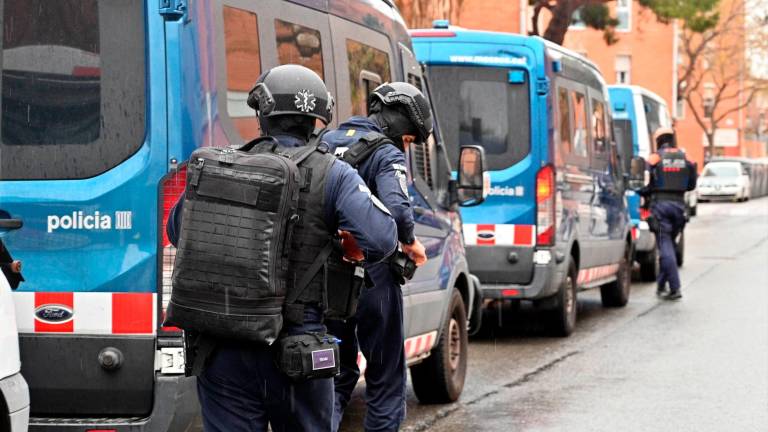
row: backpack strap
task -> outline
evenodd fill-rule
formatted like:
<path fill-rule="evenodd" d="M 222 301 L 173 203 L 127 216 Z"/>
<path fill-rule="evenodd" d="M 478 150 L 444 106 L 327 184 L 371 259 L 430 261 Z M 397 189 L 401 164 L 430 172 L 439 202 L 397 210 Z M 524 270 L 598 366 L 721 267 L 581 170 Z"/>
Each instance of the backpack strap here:
<path fill-rule="evenodd" d="M 356 168 L 380 147 L 387 144 L 396 145 L 393 141 L 384 134 L 374 131 L 370 131 L 361 137 L 358 142 L 349 147 L 350 148 L 339 158 Z"/>
<path fill-rule="evenodd" d="M 304 307 L 300 304 L 296 304 L 296 302 L 315 276 L 325 264 L 333 249 L 333 241 L 329 241 L 314 260 L 309 268 L 286 298 L 285 303 L 285 311 L 284 313 L 286 320 L 299 325 L 303 323 L 303 313 Z"/>

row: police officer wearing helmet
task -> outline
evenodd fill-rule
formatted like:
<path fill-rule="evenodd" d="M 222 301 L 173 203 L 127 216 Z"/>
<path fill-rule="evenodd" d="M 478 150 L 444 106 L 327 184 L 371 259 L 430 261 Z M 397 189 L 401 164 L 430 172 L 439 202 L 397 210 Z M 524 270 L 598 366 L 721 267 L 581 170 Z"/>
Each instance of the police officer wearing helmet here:
<path fill-rule="evenodd" d="M 282 328 L 278 340 L 271 344 L 233 337 L 225 338 L 208 334 L 205 329 L 185 330 L 193 349 L 187 349 L 187 363 L 194 369 L 188 374 L 197 375 L 198 392 L 205 430 L 209 432 L 266 431 L 269 425 L 274 432 L 331 431 L 333 407 L 333 382 L 332 377 L 296 379 L 284 367 L 306 367 L 303 356 L 298 365 L 276 352 L 283 347 L 282 341 L 295 337 L 318 336 L 323 342 L 334 341 L 323 325 L 324 296 L 333 295 L 324 285 L 325 270 L 319 256 L 325 256 L 336 230 L 343 230 L 359 244 L 366 262 L 376 263 L 385 260 L 396 250 L 396 228 L 391 215 L 375 204 L 362 179 L 350 166 L 338 160 L 321 145 L 314 149 L 307 146 L 317 118 L 326 124 L 331 121 L 332 99 L 320 77 L 308 68 L 296 65 L 282 65 L 269 70 L 261 75 L 249 96 L 248 105 L 256 110 L 264 138 L 256 139 L 241 149 L 250 151 L 247 155 L 273 151 L 282 156 L 301 154 L 304 158 L 298 165 L 301 178 L 294 231 L 285 243 L 288 264 L 279 283 L 288 287 L 285 302 L 282 307 Z M 183 197 L 170 214 L 167 231 L 170 241 L 178 246 L 176 269 L 185 244 L 189 246 L 191 237 L 183 237 L 189 228 L 183 224 L 193 211 Z M 184 317 L 183 303 L 173 301 L 179 289 L 174 270 L 174 289 L 168 314 L 171 325 Z M 264 200 L 266 206 L 279 198 L 267 195 L 270 189 L 265 186 L 259 190 L 253 190 L 253 199 Z M 241 318 L 242 311 L 234 311 L 232 316 L 218 316 L 222 320 L 228 319 L 243 325 L 251 325 L 259 316 L 254 313 L 245 323 L 234 321 Z M 315 361 L 329 363 L 325 352 L 311 352 L 310 364 L 314 367 Z M 222 151 L 222 158 L 243 154 Z M 190 195 L 190 180 L 189 174 L 186 194 Z M 205 182 L 205 171 L 197 181 Z M 291 349 L 301 349 L 294 343 Z"/>
<path fill-rule="evenodd" d="M 653 134 L 658 150 L 649 157 L 648 163 L 650 167 L 650 182 L 640 193 L 649 201 L 652 217 L 651 224 L 656 236 L 660 259 L 660 270 L 657 281 L 657 295 L 672 300 L 681 299 L 680 287 L 681 287 L 675 253 L 675 238 L 683 229 L 686 223 L 684 193 L 695 189 L 697 176 L 695 165 L 686 159 L 685 153 L 677 147 L 674 130 L 670 128 L 660 128 Z"/>
<path fill-rule="evenodd" d="M 380 84 L 369 97 L 368 117 L 355 116 L 340 125 L 338 129 L 327 133 L 322 138 L 338 156 L 355 167 L 368 186 L 392 214 L 397 225 L 398 239 L 404 252 L 419 266 L 426 262 L 425 248 L 414 235 L 414 218 L 407 187 L 405 149 L 414 142 L 424 142 L 432 132 L 432 120 L 429 105 L 424 95 L 413 85 L 401 82 Z M 329 329 L 343 340 L 340 347 L 342 361 L 341 374 L 335 379 L 336 391 L 334 426 L 336 430 L 360 374 L 357 362 L 358 345 L 367 361 L 365 374 L 367 410 L 364 426 L 366 431 L 397 430 L 405 415 L 406 361 L 404 351 L 403 305 L 400 279 L 386 263 L 372 263 L 365 266 L 369 282 L 361 294 L 356 317 L 343 322 L 328 322 Z"/>

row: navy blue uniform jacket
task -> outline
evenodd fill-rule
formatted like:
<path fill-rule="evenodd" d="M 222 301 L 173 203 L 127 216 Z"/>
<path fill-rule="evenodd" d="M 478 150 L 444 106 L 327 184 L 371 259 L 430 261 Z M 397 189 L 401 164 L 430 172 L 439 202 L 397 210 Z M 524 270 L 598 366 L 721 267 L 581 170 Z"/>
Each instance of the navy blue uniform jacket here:
<path fill-rule="evenodd" d="M 359 165 L 358 172 L 375 196 L 379 198 L 394 217 L 397 227 L 399 241 L 406 244 L 411 244 L 414 240 L 414 217 L 406 187 L 406 163 L 404 153 L 392 144 L 385 144 L 378 149 Z M 366 117 L 354 116 L 339 125 L 338 129 L 329 132 L 322 136 L 322 141 L 328 144 L 331 151 L 335 153 L 339 148 L 348 147 L 358 142 L 361 137 L 372 131 L 382 133 L 381 127 Z"/>
<path fill-rule="evenodd" d="M 372 199 L 370 192 L 356 171 L 342 161 L 336 161 L 329 170 L 325 190 L 324 210 L 326 223 L 329 228 L 349 231 L 355 238 L 367 261 L 373 263 L 381 261 L 390 256 L 397 247 L 395 223 L 390 215 L 378 207 Z M 172 244 L 177 245 L 180 228 L 183 203 L 183 195 L 169 215 L 166 231 Z M 304 141 L 291 136 L 277 136 L 278 141 L 283 145 L 293 147 L 304 145 Z"/>

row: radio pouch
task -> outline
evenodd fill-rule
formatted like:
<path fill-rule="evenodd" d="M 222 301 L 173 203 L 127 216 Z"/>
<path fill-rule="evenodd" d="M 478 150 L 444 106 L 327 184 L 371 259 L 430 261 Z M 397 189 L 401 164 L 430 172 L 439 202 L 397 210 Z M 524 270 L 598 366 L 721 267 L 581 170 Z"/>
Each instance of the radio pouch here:
<path fill-rule="evenodd" d="M 304 381 L 312 379 L 332 378 L 340 373 L 338 339 L 329 334 L 307 332 L 299 335 L 281 337 L 275 344 L 274 349 L 275 360 L 279 369 L 286 375 L 294 381 Z"/>

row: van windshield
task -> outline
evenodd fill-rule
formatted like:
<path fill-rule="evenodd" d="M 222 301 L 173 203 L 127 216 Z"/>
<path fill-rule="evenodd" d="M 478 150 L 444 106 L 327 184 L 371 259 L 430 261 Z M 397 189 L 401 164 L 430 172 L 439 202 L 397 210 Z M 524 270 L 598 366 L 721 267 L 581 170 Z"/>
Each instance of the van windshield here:
<path fill-rule="evenodd" d="M 143 2 L 115 0 L 4 0 L 2 6 L 2 76 L 0 80 L 2 91 L 2 121 L 0 125 L 0 179 L 72 179 L 92 177 L 116 166 L 138 150 L 144 141 L 145 127 L 145 88 L 144 11 Z"/>
<path fill-rule="evenodd" d="M 706 166 L 704 171 L 702 175 L 705 177 L 738 177 L 741 173 L 739 166 L 730 164 L 711 164 Z"/>
<path fill-rule="evenodd" d="M 530 151 L 530 116 L 529 87 L 527 75 L 523 83 L 510 83 L 509 69 L 492 67 L 431 66 L 429 70 L 435 109 L 443 139 L 448 149 L 450 161 L 458 160 L 459 147 L 463 145 L 479 145 L 485 148 L 489 170 L 502 170 L 522 160 Z"/>

